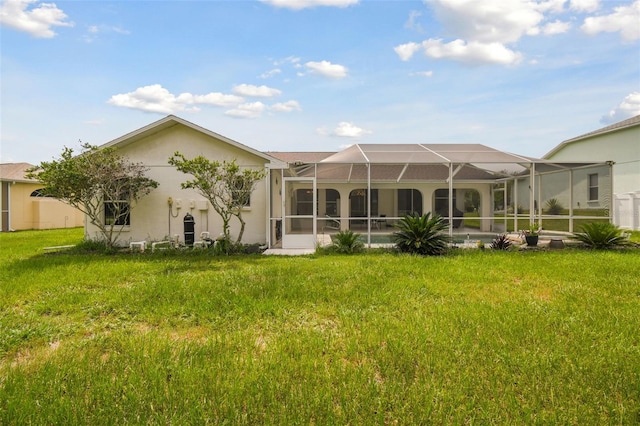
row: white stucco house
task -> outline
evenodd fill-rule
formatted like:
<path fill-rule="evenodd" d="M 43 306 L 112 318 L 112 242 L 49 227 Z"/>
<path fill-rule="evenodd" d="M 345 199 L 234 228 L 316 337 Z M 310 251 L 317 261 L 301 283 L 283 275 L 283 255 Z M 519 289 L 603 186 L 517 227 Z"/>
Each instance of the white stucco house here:
<path fill-rule="evenodd" d="M 116 148 L 120 154 L 149 168 L 148 176 L 159 182 L 160 186 L 133 206 L 120 238 L 121 243 L 161 241 L 184 233 L 183 220 L 188 212 L 195 220 L 195 236 L 208 231 L 213 238 L 221 233 L 222 222 L 208 202 L 193 190 L 182 189 L 180 184 L 190 178 L 168 164 L 168 160 L 177 150 L 189 159 L 200 155 L 217 160 L 236 160 L 239 166 L 267 170 L 267 177 L 258 184 L 243 214 L 246 224 L 243 242 L 264 244 L 271 248 L 312 248 L 331 233 L 349 229 L 364 234 L 368 243 L 393 233 L 392 223 L 408 213 L 438 213 L 448 219 L 450 236 L 463 238 L 470 233 L 495 233 L 510 229 L 520 229 L 537 218 L 533 208 L 526 215 L 510 212 L 505 201 L 519 197 L 529 202 L 539 190 L 536 185 L 539 174 L 585 166 L 584 162 L 550 162 L 502 152 L 480 144 L 357 144 L 338 152 L 261 152 L 175 116 L 171 115 L 102 145 Z M 503 170 L 525 171 L 535 184 L 524 192 L 507 194 L 514 189 L 507 182 L 513 176 Z M 86 224 L 87 238 L 99 238 L 99 232 L 90 224 Z M 231 235 L 237 235 L 239 224 L 232 220 Z"/>
<path fill-rule="evenodd" d="M 606 201 L 598 191 L 601 187 L 611 185 L 613 189 L 613 195 L 610 204 L 613 208 L 613 222 L 622 227 L 640 230 L 640 115 L 628 119 L 567 140 L 561 143 L 545 155 L 543 159 L 551 161 L 608 161 L 611 165 L 611 174 L 604 168 L 597 170 L 591 170 L 581 180 L 583 187 L 576 193 L 580 195 L 576 202 L 581 202 L 581 206 L 588 206 L 597 207 Z"/>

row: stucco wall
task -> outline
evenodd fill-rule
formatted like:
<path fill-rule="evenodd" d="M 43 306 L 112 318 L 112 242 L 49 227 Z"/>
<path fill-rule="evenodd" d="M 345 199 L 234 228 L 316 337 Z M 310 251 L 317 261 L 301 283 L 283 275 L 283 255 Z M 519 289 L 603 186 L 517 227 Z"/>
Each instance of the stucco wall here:
<path fill-rule="evenodd" d="M 159 187 L 133 205 L 131 216 L 131 226 L 125 228 L 118 240 L 122 246 L 131 241 L 159 241 L 177 233 L 180 237 L 180 241 L 184 242 L 184 228 L 183 219 L 188 212 L 194 217 L 196 241 L 202 231 L 208 231 L 213 238 L 222 232 L 222 221 L 209 202 L 194 190 L 185 190 L 180 187 L 181 183 L 188 180 L 190 176 L 178 171 L 168 164 L 168 160 L 177 150 L 189 159 L 202 155 L 211 160 L 236 160 L 242 167 L 264 168 L 265 160 L 251 153 L 179 124 L 127 145 L 120 145 L 117 152 L 132 161 L 144 163 L 149 169 L 147 176 L 159 182 Z M 246 243 L 266 243 L 266 190 L 265 181 L 260 181 L 251 197 L 251 206 L 242 211 L 246 224 L 245 232 L 242 241 Z M 236 238 L 239 231 L 239 222 L 234 217 L 231 222 L 231 238 Z M 86 231 L 91 238 L 100 238 L 97 229 L 89 224 Z M 171 196 L 174 205 L 169 207 L 168 200 Z"/>
<path fill-rule="evenodd" d="M 84 218 L 81 212 L 74 208 L 62 202 L 55 199 L 43 197 L 31 197 L 31 193 L 43 186 L 37 183 L 17 182 L 9 185 L 9 229 L 14 230 L 47 229 L 73 227 L 78 227 L 83 225 Z"/>

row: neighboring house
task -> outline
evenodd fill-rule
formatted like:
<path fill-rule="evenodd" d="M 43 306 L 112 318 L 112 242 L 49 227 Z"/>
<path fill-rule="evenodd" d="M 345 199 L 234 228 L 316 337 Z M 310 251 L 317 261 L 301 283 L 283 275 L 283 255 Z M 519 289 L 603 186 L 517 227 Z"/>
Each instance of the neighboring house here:
<path fill-rule="evenodd" d="M 562 142 L 545 155 L 543 159 L 554 161 L 613 161 L 613 192 L 617 194 L 640 191 L 640 115 L 628 119 Z"/>
<path fill-rule="evenodd" d="M 581 187 L 576 193 L 575 203 L 581 207 L 594 208 L 613 208 L 614 223 L 626 228 L 640 229 L 640 115 L 628 119 L 562 142 L 542 158 L 551 161 L 606 161 L 611 163 L 611 173 L 605 167 L 598 170 L 592 169 L 585 173 L 575 182 L 580 182 Z M 612 201 L 603 198 L 600 188 L 612 186 L 613 194 Z"/>
<path fill-rule="evenodd" d="M 103 145 L 116 148 L 119 154 L 134 162 L 140 162 L 149 168 L 148 176 L 159 182 L 159 187 L 138 202 L 132 209 L 120 239 L 121 243 L 140 241 L 154 242 L 177 236 L 184 242 L 184 218 L 188 212 L 193 218 L 196 240 L 201 232 L 208 232 L 214 238 L 222 232 L 221 219 L 206 200 L 195 191 L 182 189 L 180 184 L 191 178 L 168 164 L 168 160 L 177 150 L 189 159 L 201 155 L 213 160 L 236 160 L 241 167 L 264 169 L 269 173 L 257 186 L 243 214 L 246 224 L 243 242 L 265 244 L 270 247 L 297 248 L 313 248 L 320 237 L 342 230 L 351 229 L 366 235 L 370 243 L 372 234 L 390 234 L 393 230 L 393 223 L 406 214 L 434 212 L 444 216 L 450 225 L 449 232 L 452 237 L 479 231 L 491 235 L 514 225 L 505 204 L 506 182 L 511 177 L 502 170 L 525 170 L 532 176 L 538 176 L 536 170 L 550 172 L 572 168 L 572 162 L 551 163 L 502 152 L 480 144 L 357 144 L 338 152 L 261 152 L 177 117 L 171 115 Z M 99 238 L 99 231 L 89 223 L 85 233 L 92 238 Z M 520 197 L 529 200 L 538 189 L 534 186 L 526 193 L 519 193 Z M 231 236 L 237 236 L 239 224 L 234 218 L 231 222 Z M 530 217 L 518 217 L 522 225 L 535 219 L 533 210 Z"/>
<path fill-rule="evenodd" d="M 37 181 L 25 178 L 26 170 L 34 166 L 27 163 L 6 163 L 0 165 L 0 182 L 1 190 L 0 203 L 1 209 L 0 228 L 2 232 L 20 230 L 61 228 L 82 226 L 84 217 L 82 213 L 76 209 L 55 199 L 48 197 L 41 192 L 42 186 Z"/>

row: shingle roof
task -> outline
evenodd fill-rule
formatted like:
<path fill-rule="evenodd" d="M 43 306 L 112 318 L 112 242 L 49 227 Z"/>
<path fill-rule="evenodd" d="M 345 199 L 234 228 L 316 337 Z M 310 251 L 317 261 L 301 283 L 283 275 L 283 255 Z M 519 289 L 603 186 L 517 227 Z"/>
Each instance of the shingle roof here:
<path fill-rule="evenodd" d="M 27 169 L 33 167 L 33 165 L 26 163 L 4 163 L 0 165 L 0 180 L 6 181 L 10 181 L 31 182 L 35 180 L 29 179 L 25 178 L 25 174 Z"/>
<path fill-rule="evenodd" d="M 301 162 L 306 163 L 314 163 L 319 162 L 332 155 L 336 152 L 270 152 L 268 151 L 265 153 L 279 160 L 289 163 Z"/>

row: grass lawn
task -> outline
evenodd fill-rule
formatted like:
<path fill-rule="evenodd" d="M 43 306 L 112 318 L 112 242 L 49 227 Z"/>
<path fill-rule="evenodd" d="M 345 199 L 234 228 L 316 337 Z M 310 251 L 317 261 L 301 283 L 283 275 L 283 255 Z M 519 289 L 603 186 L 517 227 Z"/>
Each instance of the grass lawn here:
<path fill-rule="evenodd" d="M 567 249 L 558 251 L 498 252 L 472 250 L 436 258 L 422 258 L 383 253 L 343 256 L 317 255 L 293 258 L 260 256 L 212 257 L 208 252 L 99 255 L 66 253 L 44 254 L 41 247 L 77 243 L 83 238 L 81 229 L 0 234 L 0 425 L 37 424 L 466 424 L 637 424 L 640 420 L 640 259 L 639 250 L 595 251 Z"/>

